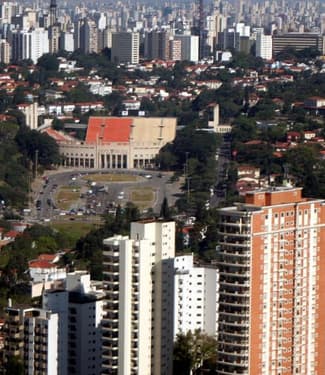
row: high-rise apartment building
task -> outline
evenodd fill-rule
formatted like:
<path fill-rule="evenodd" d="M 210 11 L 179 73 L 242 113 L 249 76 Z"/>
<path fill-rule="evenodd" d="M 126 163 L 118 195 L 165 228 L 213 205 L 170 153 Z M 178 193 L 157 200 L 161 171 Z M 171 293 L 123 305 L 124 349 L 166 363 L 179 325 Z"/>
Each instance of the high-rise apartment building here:
<path fill-rule="evenodd" d="M 138 64 L 139 62 L 140 35 L 136 32 L 117 32 L 112 34 L 112 38 L 111 59 L 112 61 L 118 63 L 125 63 Z"/>
<path fill-rule="evenodd" d="M 37 28 L 29 31 L 23 30 L 14 30 L 10 32 L 9 38 L 12 48 L 12 60 L 15 62 L 25 59 L 30 59 L 36 64 L 39 58 L 44 54 L 49 53 L 49 44 L 48 31 L 43 28 Z"/>
<path fill-rule="evenodd" d="M 3 358 L 5 364 L 11 357 L 20 357 L 24 366 L 25 374 L 37 374 L 58 375 L 58 314 L 52 313 L 51 311 L 33 308 L 25 309 L 17 309 L 9 306 L 6 310 L 6 315 L 4 327 L 4 341 Z"/>
<path fill-rule="evenodd" d="M 49 18 L 50 18 L 49 22 L 49 26 L 52 26 L 56 24 L 57 22 L 57 7 L 56 0 L 52 0 L 50 1 Z"/>
<path fill-rule="evenodd" d="M 38 104 L 39 103 L 35 102 L 34 103 L 26 104 L 20 104 L 19 106 L 19 110 L 21 110 L 25 116 L 25 121 L 27 126 L 32 130 L 34 130 L 38 128 Z"/>
<path fill-rule="evenodd" d="M 158 59 L 167 60 L 169 52 L 169 43 L 170 33 L 166 31 L 161 31 L 153 30 L 146 33 L 145 36 L 144 54 L 145 58 L 150 59 Z"/>
<path fill-rule="evenodd" d="M 180 61 L 182 58 L 181 51 L 182 53 L 182 45 L 181 40 L 177 40 L 171 39 L 169 42 L 169 50 L 168 59 L 174 61 Z"/>
<path fill-rule="evenodd" d="M 88 19 L 84 19 L 83 22 L 80 27 L 80 49 L 85 53 L 98 53 L 98 30 L 95 21 L 90 20 Z"/>
<path fill-rule="evenodd" d="M 302 198 L 302 188 L 274 188 L 269 190 L 254 191 L 246 194 L 245 203 L 219 210 L 220 218 L 219 228 L 220 256 L 218 261 L 219 275 L 219 305 L 217 374 L 281 375 L 304 374 L 320 375 L 325 373 L 325 359 L 323 352 L 325 345 L 325 318 L 324 314 L 325 308 L 324 290 L 325 286 L 325 250 L 324 246 L 325 224 L 325 200 Z"/>
<path fill-rule="evenodd" d="M 49 40 L 49 52 L 53 54 L 58 52 L 59 50 L 60 44 L 59 46 L 60 38 L 60 33 L 61 35 L 60 27 L 58 24 L 54 24 L 56 25 L 52 25 L 48 30 Z"/>
<path fill-rule="evenodd" d="M 58 360 L 59 374 L 63 375 L 67 374 L 72 375 L 101 375 L 102 345 L 102 333 L 101 326 L 103 315 L 104 295 L 101 289 L 97 290 L 90 279 L 90 274 L 85 271 L 76 271 L 67 275 L 65 288 L 45 291 L 43 295 L 43 307 L 58 314 L 59 321 L 58 340 Z"/>
<path fill-rule="evenodd" d="M 131 236 L 116 236 L 104 240 L 104 287 L 106 291 L 106 315 L 103 322 L 103 374 L 109 374 L 128 375 L 132 374 L 145 375 L 163 375 L 172 374 L 173 320 L 173 260 L 175 252 L 175 223 L 164 221 L 144 221 L 131 224 Z"/>
<path fill-rule="evenodd" d="M 198 62 L 199 60 L 199 36 L 193 35 L 183 35 L 177 34 L 174 36 L 174 40 L 178 40 L 181 41 L 181 59 L 187 61 Z"/>
<path fill-rule="evenodd" d="M 194 266 L 193 254 L 190 255 L 178 256 L 174 259 L 175 284 L 174 287 L 174 337 L 180 332 L 184 333 L 198 329 L 212 336 L 216 336 L 217 322 L 217 300 L 218 274 L 215 268 L 204 266 Z"/>
<path fill-rule="evenodd" d="M 5 64 L 9 64 L 10 60 L 11 51 L 11 47 L 9 43 L 4 39 L 0 39 L 0 62 Z"/>
<path fill-rule="evenodd" d="M 256 57 L 260 57 L 264 59 L 268 60 L 272 59 L 272 36 L 270 35 L 266 35 L 263 33 L 259 32 L 256 36 Z"/>

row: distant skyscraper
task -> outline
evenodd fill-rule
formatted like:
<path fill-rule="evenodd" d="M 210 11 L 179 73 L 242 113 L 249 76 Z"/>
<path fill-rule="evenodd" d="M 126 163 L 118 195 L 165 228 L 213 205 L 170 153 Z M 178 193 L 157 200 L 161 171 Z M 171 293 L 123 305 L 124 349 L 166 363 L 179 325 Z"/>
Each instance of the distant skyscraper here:
<path fill-rule="evenodd" d="M 135 64 L 139 63 L 139 58 L 140 38 L 139 33 L 135 32 L 117 32 L 112 34 L 112 39 L 111 58 L 113 62 L 120 63 L 128 63 Z"/>
<path fill-rule="evenodd" d="M 144 221 L 131 224 L 131 236 L 117 236 L 104 240 L 104 287 L 106 291 L 106 315 L 103 322 L 103 374 L 132 375 L 167 375 L 172 374 L 173 320 L 173 259 L 175 252 L 175 222 L 158 221 Z"/>
<path fill-rule="evenodd" d="M 182 53 L 182 45 L 181 40 L 177 40 L 173 39 L 169 41 L 169 50 L 168 59 L 174 61 L 180 61 L 182 58 L 181 51 Z"/>
<path fill-rule="evenodd" d="M 162 31 L 153 30 L 145 34 L 145 43 L 144 54 L 145 58 L 150 59 L 157 59 L 168 60 L 168 54 L 169 40 L 170 36 L 168 32 Z"/>
<path fill-rule="evenodd" d="M 219 273 L 219 305 L 217 375 L 236 373 L 254 375 L 287 374 L 304 374 L 323 375 L 325 371 L 325 359 L 323 352 L 325 345 L 325 321 L 324 317 L 325 305 L 324 293 L 325 287 L 325 201 L 318 199 L 306 199 L 301 196 L 302 188 L 275 188 L 246 193 L 245 203 L 220 209 L 219 236 L 220 250 L 218 263 Z"/>
<path fill-rule="evenodd" d="M 256 57 L 260 57 L 264 59 L 268 60 L 272 59 L 272 36 L 270 35 L 264 35 L 264 33 L 259 32 L 256 36 Z"/>
<path fill-rule="evenodd" d="M 320 20 L 320 31 L 322 35 L 325 35 L 325 13 L 323 13 L 322 15 L 321 13 Z"/>
<path fill-rule="evenodd" d="M 0 42 L 0 62 L 5 64 L 9 64 L 10 60 L 11 52 L 11 47 L 9 43 L 4 39 L 1 39 Z"/>
<path fill-rule="evenodd" d="M 44 54 L 49 53 L 49 44 L 48 31 L 43 28 L 37 28 L 28 31 L 24 30 L 14 30 L 10 33 L 10 37 L 12 48 L 12 60 L 15 62 L 25 59 L 30 59 L 36 64 L 39 58 Z"/>
<path fill-rule="evenodd" d="M 59 44 L 59 48 L 60 50 L 64 50 L 69 52 L 73 52 L 74 50 L 74 37 L 73 33 L 69 32 L 62 32 L 60 35 Z"/>
<path fill-rule="evenodd" d="M 55 54 L 53 53 L 57 53 L 59 51 L 60 43 L 59 45 L 60 37 L 60 26 L 57 24 L 55 24 L 49 27 L 49 52 Z"/>
<path fill-rule="evenodd" d="M 199 60 L 199 36 L 189 35 L 181 35 L 177 34 L 173 39 L 181 41 L 181 56 L 182 60 L 196 62 L 200 61 Z"/>
<path fill-rule="evenodd" d="M 50 4 L 50 8 L 49 13 L 50 18 L 49 22 L 49 26 L 52 26 L 56 24 L 57 22 L 57 7 L 56 0 L 51 0 Z"/>
<path fill-rule="evenodd" d="M 80 28 L 80 49 L 85 53 L 98 53 L 98 30 L 95 21 L 93 21 L 89 19 L 84 19 L 82 24 Z"/>

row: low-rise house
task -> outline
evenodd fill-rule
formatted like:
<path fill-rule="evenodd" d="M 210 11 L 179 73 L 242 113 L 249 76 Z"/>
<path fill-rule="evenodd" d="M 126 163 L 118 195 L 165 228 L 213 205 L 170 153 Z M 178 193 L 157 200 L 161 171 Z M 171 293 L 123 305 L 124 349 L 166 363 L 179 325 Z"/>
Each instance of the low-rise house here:
<path fill-rule="evenodd" d="M 33 283 L 39 283 L 57 280 L 60 280 L 66 278 L 66 268 L 55 263 L 59 260 L 58 254 L 41 254 L 38 258 L 29 262 L 29 273 Z"/>

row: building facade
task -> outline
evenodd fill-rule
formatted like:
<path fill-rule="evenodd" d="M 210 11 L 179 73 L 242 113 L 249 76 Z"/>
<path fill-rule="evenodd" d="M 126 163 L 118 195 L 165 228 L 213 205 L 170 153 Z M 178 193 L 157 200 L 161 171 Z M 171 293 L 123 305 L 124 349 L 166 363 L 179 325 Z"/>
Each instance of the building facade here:
<path fill-rule="evenodd" d="M 174 36 L 174 40 L 178 40 L 181 41 L 181 60 L 196 62 L 200 61 L 199 60 L 199 36 L 193 35 L 181 35 L 177 34 Z"/>
<path fill-rule="evenodd" d="M 36 102 L 29 104 L 19 104 L 18 109 L 22 111 L 25 116 L 25 121 L 27 126 L 32 130 L 34 130 L 38 128 L 38 104 L 39 103 Z"/>
<path fill-rule="evenodd" d="M 139 32 L 117 32 L 112 33 L 112 37 L 111 60 L 117 63 L 122 63 L 139 64 L 140 37 Z"/>
<path fill-rule="evenodd" d="M 166 31 L 161 31 L 153 30 L 145 34 L 144 55 L 145 58 L 150 60 L 154 59 L 158 59 L 167 60 L 169 57 L 169 45 L 170 33 Z"/>
<path fill-rule="evenodd" d="M 325 200 L 309 199 L 302 198 L 301 188 L 275 188 L 271 190 L 262 190 L 246 193 L 245 204 L 219 209 L 220 217 L 219 229 L 220 247 L 220 254 L 218 262 L 219 274 L 219 307 L 217 369 L 217 374 L 221 375 L 236 373 L 254 375 L 274 375 L 311 374 L 320 375 L 325 373 L 325 359 L 323 352 L 325 337 L 322 333 L 325 329 L 325 301 L 323 297 L 325 282 L 325 250 L 324 246 L 325 224 Z"/>
<path fill-rule="evenodd" d="M 174 140 L 176 133 L 176 118 L 125 117 L 120 118 L 116 117 L 90 117 L 88 125 L 86 138 L 84 142 L 58 136 L 55 138 L 59 145 L 60 152 L 64 159 L 63 165 L 69 167 L 105 169 L 109 168 L 118 169 L 146 168 L 154 165 L 156 157 L 163 146 Z M 49 133 L 53 137 L 53 132 Z"/>
<path fill-rule="evenodd" d="M 58 340 L 59 344 L 58 351 L 60 375 L 68 374 L 71 375 L 101 375 L 102 347 L 102 334 L 101 325 L 103 316 L 104 296 L 102 290 L 96 290 L 90 279 L 90 274 L 84 271 L 77 271 L 72 273 L 67 274 L 65 288 L 45 291 L 43 295 L 43 307 L 52 311 L 58 314 L 59 324 Z"/>
<path fill-rule="evenodd" d="M 323 55 L 325 51 L 325 36 L 320 35 L 316 33 L 287 33 L 283 34 L 273 35 L 273 54 L 274 56 L 279 53 L 288 48 L 292 48 L 295 50 L 299 51 L 310 48 L 314 49 L 318 51 Z"/>
<path fill-rule="evenodd" d="M 178 256 L 174 258 L 174 270 L 175 274 L 174 279 L 174 337 L 179 333 L 185 333 L 189 331 L 193 332 L 198 329 L 207 334 L 215 337 L 217 333 L 217 301 L 218 277 L 217 270 L 211 267 L 195 266 L 194 263 L 193 254 L 190 255 Z"/>
<path fill-rule="evenodd" d="M 9 43 L 11 43 L 12 49 L 12 58 L 13 62 L 17 62 L 26 59 L 31 59 L 35 65 L 39 58 L 44 54 L 49 53 L 49 43 L 48 30 L 41 28 L 36 28 L 31 30 L 14 30 L 10 32 L 9 39 Z"/>
<path fill-rule="evenodd" d="M 256 57 L 260 57 L 264 59 L 268 60 L 272 59 L 272 36 L 270 35 L 266 35 L 263 33 L 258 32 L 256 36 Z"/>
<path fill-rule="evenodd" d="M 131 375 L 129 374 L 148 375 L 172 374 L 173 320 L 173 259 L 175 252 L 175 222 L 166 222 L 144 221 L 131 224 L 131 236 L 117 236 L 104 240 L 104 287 L 106 291 L 106 315 L 103 322 L 103 374 Z"/>
<path fill-rule="evenodd" d="M 27 309 L 20 309 L 9 307 L 6 310 L 6 316 L 4 326 L 4 347 L 3 352 L 4 364 L 9 358 L 16 357 L 20 357 L 24 366 L 25 374 L 37 374 L 58 375 L 58 315 L 47 310 L 33 308 Z"/>

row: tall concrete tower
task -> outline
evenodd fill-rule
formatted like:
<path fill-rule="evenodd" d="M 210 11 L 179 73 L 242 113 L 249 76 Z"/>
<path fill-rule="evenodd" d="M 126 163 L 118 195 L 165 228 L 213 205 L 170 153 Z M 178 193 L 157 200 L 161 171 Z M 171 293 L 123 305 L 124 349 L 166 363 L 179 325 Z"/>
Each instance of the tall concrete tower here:
<path fill-rule="evenodd" d="M 57 23 L 57 7 L 56 0 L 51 0 L 50 5 L 50 18 L 49 25 L 52 26 Z"/>

